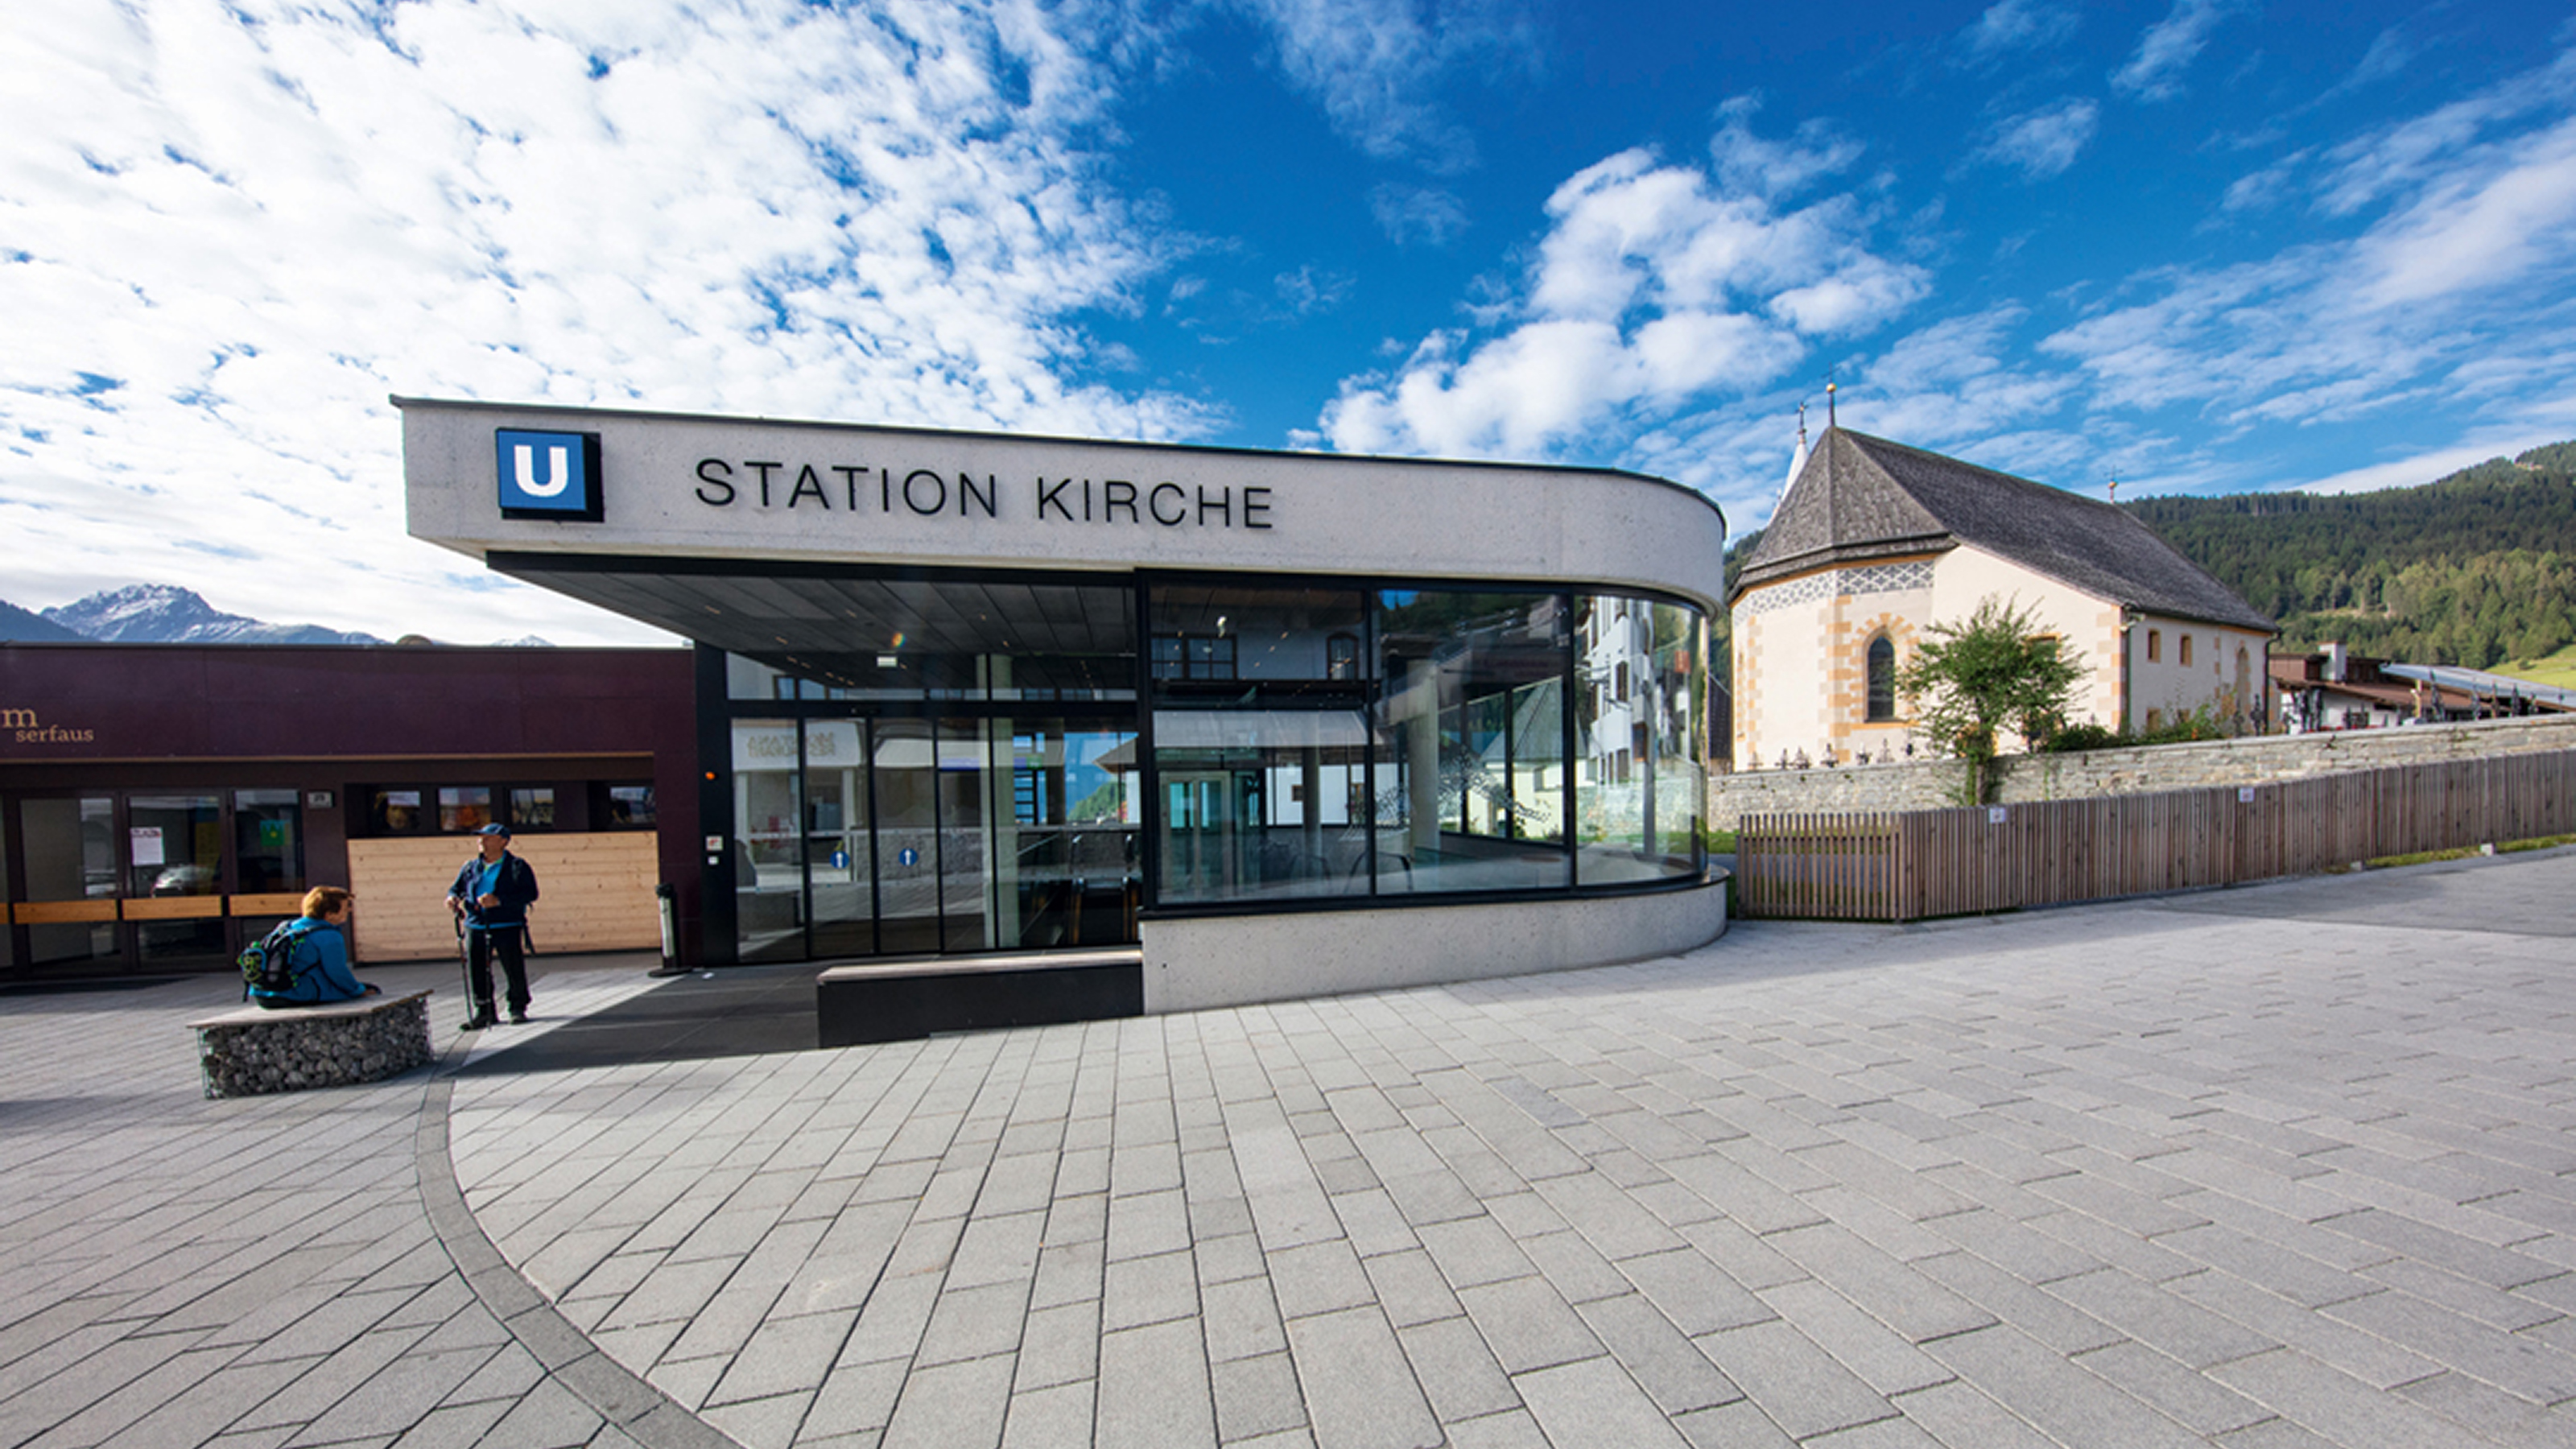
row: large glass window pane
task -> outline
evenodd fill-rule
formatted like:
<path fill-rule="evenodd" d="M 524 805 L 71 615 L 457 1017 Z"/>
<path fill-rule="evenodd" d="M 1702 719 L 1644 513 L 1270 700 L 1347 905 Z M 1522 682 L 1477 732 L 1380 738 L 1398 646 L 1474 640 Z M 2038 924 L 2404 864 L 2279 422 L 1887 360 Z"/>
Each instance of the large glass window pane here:
<path fill-rule="evenodd" d="M 1133 700 L 1136 648 L 1132 589 L 1118 585 L 975 580 L 837 579 L 766 580 L 759 592 L 781 611 L 766 630 L 778 645 L 728 657 L 728 696 L 738 700 Z"/>
<path fill-rule="evenodd" d="M 790 720 L 734 720 L 732 730 L 735 842 L 734 847 L 738 957 L 745 962 L 804 959 L 803 860 L 799 821 L 803 811 L 797 722 Z"/>
<path fill-rule="evenodd" d="M 938 732 L 939 869 L 943 951 L 972 952 L 996 949 L 1001 943 L 989 851 L 1002 848 L 1005 842 L 986 836 L 985 823 L 998 817 L 997 832 L 1006 826 L 1008 812 L 991 799 L 992 791 L 1008 788 L 1009 725 L 1006 721 L 942 720 Z"/>
<path fill-rule="evenodd" d="M 135 922 L 137 953 L 146 966 L 220 958 L 226 946 L 221 900 L 222 830 L 220 796 L 213 792 L 130 795 L 127 802 L 127 896 L 149 898 L 130 901 L 125 914 Z"/>
<path fill-rule="evenodd" d="M 1365 782 L 1368 737 L 1366 715 L 1357 709 L 1170 710 L 1155 713 L 1156 759 L 1161 796 L 1158 900 L 1179 903 L 1368 893 Z"/>
<path fill-rule="evenodd" d="M 923 719 L 873 721 L 873 748 L 879 917 L 879 951 L 893 955 L 934 954 L 940 949 L 937 773 L 931 723 Z"/>
<path fill-rule="evenodd" d="M 111 796 L 27 799 L 20 804 L 19 829 L 26 888 L 19 912 L 28 925 L 30 966 L 117 965 L 121 959 L 117 925 L 118 857 Z"/>
<path fill-rule="evenodd" d="M 1613 595 L 1597 595 L 1578 600 L 1576 635 L 1580 662 L 1578 710 L 1580 882 L 1589 886 L 1694 875 L 1702 866 L 1700 826 L 1705 814 L 1705 619 L 1687 607 Z"/>
<path fill-rule="evenodd" d="M 516 830 L 539 831 L 552 829 L 556 822 L 556 807 L 555 790 L 550 786 L 510 788 L 510 825 Z"/>
<path fill-rule="evenodd" d="M 1147 616 L 1155 667 L 1155 761 L 1159 785 L 1158 899 L 1169 904 L 1369 893 L 1365 800 L 1368 724 L 1355 646 L 1367 614 L 1361 591 L 1228 582 L 1157 585 L 1149 593 Z"/>
<path fill-rule="evenodd" d="M 449 834 L 474 832 L 493 822 L 491 788 L 482 786 L 443 787 L 438 790 L 439 831 Z"/>
<path fill-rule="evenodd" d="M 857 720 L 809 720 L 804 723 L 805 763 L 805 861 L 811 902 L 812 952 L 816 957 L 871 954 L 874 950 L 874 864 L 865 747 L 865 722 Z"/>
<path fill-rule="evenodd" d="M 1155 586 L 1149 593 L 1148 618 L 1155 678 L 1162 697 L 1228 694 L 1223 686 L 1240 682 L 1259 686 L 1267 693 L 1298 692 L 1302 686 L 1333 682 L 1348 693 L 1350 649 L 1363 618 L 1364 598 L 1357 590 L 1190 583 Z"/>
<path fill-rule="evenodd" d="M 1383 681 L 1376 711 L 1383 727 L 1377 776 L 1378 878 L 1381 891 L 1452 891 L 1563 888 L 1569 883 L 1563 750 L 1568 635 L 1562 596 L 1547 593 L 1387 590 L 1379 595 L 1376 675 Z"/>
<path fill-rule="evenodd" d="M 246 894 L 269 894 L 305 891 L 306 887 L 300 797 L 295 789 L 237 791 L 234 800 L 236 891 Z"/>

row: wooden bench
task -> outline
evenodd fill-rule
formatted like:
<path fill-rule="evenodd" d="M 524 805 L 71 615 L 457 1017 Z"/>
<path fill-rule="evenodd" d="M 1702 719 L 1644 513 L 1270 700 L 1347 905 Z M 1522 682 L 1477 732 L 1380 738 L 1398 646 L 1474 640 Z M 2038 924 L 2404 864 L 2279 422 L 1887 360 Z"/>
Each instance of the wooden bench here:
<path fill-rule="evenodd" d="M 271 1009 L 253 1005 L 187 1024 L 197 1033 L 204 1096 L 211 1098 L 235 1097 L 378 1081 L 433 1060 L 427 1011 L 428 990 L 314 1006 Z"/>
<path fill-rule="evenodd" d="M 819 974 L 817 990 L 819 1045 L 828 1048 L 923 1038 L 937 1032 L 994 1029 L 1140 1016 L 1143 1009 L 1142 952 L 1130 948 L 1043 952 L 964 958 L 918 958 L 834 967 Z"/>

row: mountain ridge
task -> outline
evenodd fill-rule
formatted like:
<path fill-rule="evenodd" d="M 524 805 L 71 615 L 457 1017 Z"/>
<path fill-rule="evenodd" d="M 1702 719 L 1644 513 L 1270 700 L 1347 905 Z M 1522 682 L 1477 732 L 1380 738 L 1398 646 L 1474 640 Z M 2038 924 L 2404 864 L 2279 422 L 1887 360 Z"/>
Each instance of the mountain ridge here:
<path fill-rule="evenodd" d="M 70 604 L 32 611 L 0 600 L 0 642 L 43 642 L 313 645 L 385 646 L 391 643 L 431 642 L 413 634 L 393 642 L 362 631 L 341 631 L 310 624 L 278 624 L 217 610 L 191 589 L 169 584 L 135 584 L 94 593 Z M 534 635 L 497 642 L 491 647 L 552 647 L 549 641 Z"/>

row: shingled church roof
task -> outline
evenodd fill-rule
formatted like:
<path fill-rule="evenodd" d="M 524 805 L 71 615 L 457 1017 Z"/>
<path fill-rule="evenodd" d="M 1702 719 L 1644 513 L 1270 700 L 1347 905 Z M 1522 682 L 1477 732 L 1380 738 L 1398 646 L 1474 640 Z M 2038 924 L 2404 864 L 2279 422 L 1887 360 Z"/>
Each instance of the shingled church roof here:
<path fill-rule="evenodd" d="M 1968 543 L 2105 599 L 2152 613 L 2273 633 L 2278 626 L 2131 515 L 2110 504 L 1915 448 L 1836 427 L 1827 430 L 1789 489 L 1730 593 L 1730 602 L 1766 583 L 1821 567 L 1937 552 Z"/>

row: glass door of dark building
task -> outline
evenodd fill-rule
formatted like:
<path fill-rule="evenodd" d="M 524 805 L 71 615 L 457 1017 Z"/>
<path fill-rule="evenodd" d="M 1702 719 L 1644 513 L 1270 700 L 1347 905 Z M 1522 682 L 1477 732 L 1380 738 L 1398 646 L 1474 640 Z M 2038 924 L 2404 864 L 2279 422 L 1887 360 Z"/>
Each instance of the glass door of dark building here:
<path fill-rule="evenodd" d="M 1127 786 L 1134 769 L 1133 733 L 1123 725 L 1064 718 L 736 718 L 733 728 L 737 948 L 743 962 L 971 953 L 1133 943 L 1139 890 L 1134 811 Z"/>
<path fill-rule="evenodd" d="M 254 936 L 293 911 L 306 881 L 299 795 L 294 789 L 100 789 L 16 796 L 2 812 L 13 899 L 9 913 L 24 936 L 11 935 L 0 965 L 32 975 L 78 975 L 222 968 L 247 932 Z"/>

